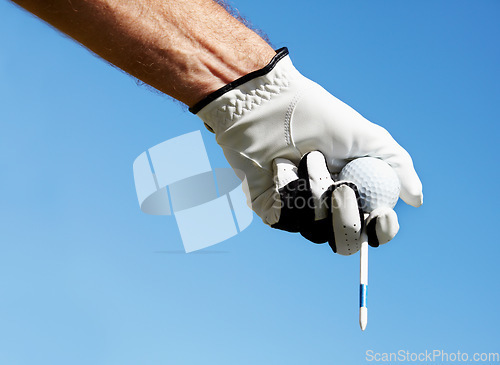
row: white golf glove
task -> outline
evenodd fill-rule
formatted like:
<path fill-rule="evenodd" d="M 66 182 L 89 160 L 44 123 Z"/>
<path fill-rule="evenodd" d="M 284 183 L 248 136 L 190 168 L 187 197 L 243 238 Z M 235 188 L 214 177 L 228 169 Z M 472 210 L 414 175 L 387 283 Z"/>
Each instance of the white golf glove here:
<path fill-rule="evenodd" d="M 203 120 L 206 126 L 216 134 L 217 143 L 221 146 L 228 161 L 241 179 L 247 178 L 249 189 L 247 193 L 252 208 L 264 222 L 272 227 L 294 232 L 301 232 L 303 236 L 317 243 L 328 242 L 334 251 L 343 255 L 353 254 L 359 250 L 360 227 L 365 225 L 372 247 L 390 241 L 398 231 L 397 217 L 392 209 L 380 208 L 366 216 L 359 208 L 357 191 L 353 183 L 334 182 L 335 175 L 352 159 L 369 156 L 382 159 L 396 171 L 401 183 L 400 197 L 409 204 L 418 208 L 423 202 L 422 186 L 409 155 L 390 135 L 385 129 L 368 121 L 354 110 L 330 94 L 320 86 L 299 73 L 292 64 L 286 48 L 281 48 L 266 67 L 240 78 L 208 96 L 190 109 Z"/>

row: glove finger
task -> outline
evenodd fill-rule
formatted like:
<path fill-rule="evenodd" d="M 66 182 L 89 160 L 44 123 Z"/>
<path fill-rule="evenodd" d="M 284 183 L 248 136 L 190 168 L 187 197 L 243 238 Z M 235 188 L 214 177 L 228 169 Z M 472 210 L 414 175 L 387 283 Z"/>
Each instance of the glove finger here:
<path fill-rule="evenodd" d="M 400 197 L 406 203 L 415 207 L 421 206 L 423 202 L 422 184 L 416 172 L 411 158 L 407 151 L 398 145 L 398 154 L 384 160 L 386 160 L 396 172 L 399 178 L 401 185 Z"/>
<path fill-rule="evenodd" d="M 273 162 L 274 177 L 275 185 L 278 190 L 282 188 L 291 182 L 298 179 L 298 172 L 297 168 L 294 163 L 289 160 L 282 158 L 276 158 Z"/>
<path fill-rule="evenodd" d="M 329 241 L 330 245 L 334 252 L 343 255 L 350 255 L 356 253 L 360 248 L 360 237 L 362 228 L 363 214 L 358 204 L 359 196 L 356 186 L 352 183 L 346 182 L 342 182 L 334 185 L 331 197 L 331 207 L 330 212 L 334 235 L 334 241 Z"/>
<path fill-rule="evenodd" d="M 305 224 L 302 224 L 300 232 L 303 237 L 315 243 L 323 243 L 334 240 L 333 235 L 333 231 L 331 221 L 329 218 L 329 198 L 331 194 L 331 188 L 334 182 L 330 175 L 324 155 L 318 151 L 312 151 L 303 156 L 299 164 L 298 171 L 299 178 L 307 183 L 307 187 L 311 194 L 310 204 L 314 210 L 314 220 L 306 221 Z"/>
<path fill-rule="evenodd" d="M 297 169 L 291 161 L 284 159 L 276 159 L 274 163 L 276 187 L 279 193 L 280 204 L 279 221 L 271 227 L 294 232 L 299 231 L 305 238 L 315 243 L 322 243 L 333 240 L 333 234 L 329 212 L 329 198 L 331 194 L 331 187 L 334 183 L 330 176 L 324 156 L 318 151 L 313 151 L 303 156 Z"/>
<path fill-rule="evenodd" d="M 366 220 L 366 232 L 368 236 L 368 242 L 370 246 L 377 247 L 388 242 L 394 238 L 399 229 L 399 225 L 397 216 L 394 210 L 387 207 L 381 207 L 372 211 L 368 216 Z"/>
<path fill-rule="evenodd" d="M 330 175 L 324 155 L 318 151 L 312 151 L 303 156 L 299 164 L 298 171 L 298 176 L 306 181 L 307 187 L 310 191 L 312 195 L 312 200 L 315 216 L 315 221 L 319 221 L 328 217 L 328 205 L 327 198 L 329 195 L 329 189 L 334 183 Z"/>
<path fill-rule="evenodd" d="M 306 212 L 308 196 L 303 195 L 307 193 L 304 187 L 304 182 L 298 178 L 297 167 L 288 159 L 278 158 L 273 161 L 274 178 L 275 186 L 274 202 L 268 214 L 267 220 L 273 228 L 294 232 L 300 231 L 300 224 L 306 219 L 312 219 L 314 212 Z"/>
<path fill-rule="evenodd" d="M 271 227 L 294 232 L 300 231 L 302 236 L 315 243 L 326 243 L 332 235 L 332 229 L 328 214 L 329 206 L 327 198 L 330 194 L 329 188 L 333 183 L 328 170 L 324 156 L 319 151 L 313 151 L 303 156 L 297 169 L 291 161 L 284 159 L 278 159 L 274 160 L 276 186 L 280 195 L 281 207 L 279 222 Z"/>

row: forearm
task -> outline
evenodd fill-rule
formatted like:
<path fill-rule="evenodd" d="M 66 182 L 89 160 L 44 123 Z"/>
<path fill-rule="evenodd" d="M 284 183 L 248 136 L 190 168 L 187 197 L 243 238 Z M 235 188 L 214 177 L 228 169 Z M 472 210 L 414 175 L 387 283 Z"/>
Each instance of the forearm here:
<path fill-rule="evenodd" d="M 190 106 L 226 84 L 250 72 L 265 66 L 274 55 L 273 49 L 260 37 L 235 19 L 223 8 L 211 0 L 131 0 L 127 1 L 113 0 L 11 0 L 76 40 L 104 59 L 144 82 Z"/>

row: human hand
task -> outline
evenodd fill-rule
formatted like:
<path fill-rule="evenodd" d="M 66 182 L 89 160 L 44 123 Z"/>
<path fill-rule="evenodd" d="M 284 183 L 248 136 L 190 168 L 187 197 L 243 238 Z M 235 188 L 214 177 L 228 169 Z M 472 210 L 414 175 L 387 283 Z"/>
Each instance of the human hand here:
<path fill-rule="evenodd" d="M 396 171 L 401 184 L 400 197 L 409 204 L 418 208 L 423 202 L 422 186 L 409 155 L 390 135 L 385 129 L 368 121 L 354 110 L 330 94 L 320 86 L 300 74 L 293 65 L 286 49 L 281 49 L 266 67 L 237 80 L 212 94 L 191 108 L 216 135 L 217 142 L 221 146 L 228 161 L 241 179 L 247 178 L 249 188 L 248 195 L 253 210 L 270 226 L 290 231 L 299 231 L 307 238 L 315 242 L 329 242 L 335 252 L 346 255 L 354 253 L 360 248 L 356 243 L 360 234 L 359 226 L 366 223 L 371 232 L 370 241 L 373 246 L 387 242 L 394 237 L 398 229 L 397 218 L 393 210 L 382 209 L 366 217 L 360 213 L 357 203 L 355 187 L 345 184 L 335 183 L 330 174 L 336 175 L 351 159 L 369 156 L 384 160 Z M 320 204 L 322 198 L 310 194 L 314 206 L 307 209 L 297 209 L 299 200 L 303 199 L 303 193 L 283 196 L 283 188 L 294 180 L 315 182 L 316 177 L 326 178 L 318 184 L 327 191 L 327 200 L 335 196 L 343 203 L 332 213 L 330 204 Z M 319 150 L 320 154 L 306 154 Z"/>

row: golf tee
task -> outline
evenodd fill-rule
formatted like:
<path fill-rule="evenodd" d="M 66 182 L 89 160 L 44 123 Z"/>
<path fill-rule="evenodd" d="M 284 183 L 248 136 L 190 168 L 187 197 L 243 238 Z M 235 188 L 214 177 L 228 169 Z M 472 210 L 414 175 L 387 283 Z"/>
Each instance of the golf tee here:
<path fill-rule="evenodd" d="M 366 327 L 367 323 L 367 296 L 368 274 L 368 242 L 367 235 L 363 232 L 361 235 L 360 262 L 360 280 L 359 315 L 359 323 L 362 331 L 364 331 Z"/>

